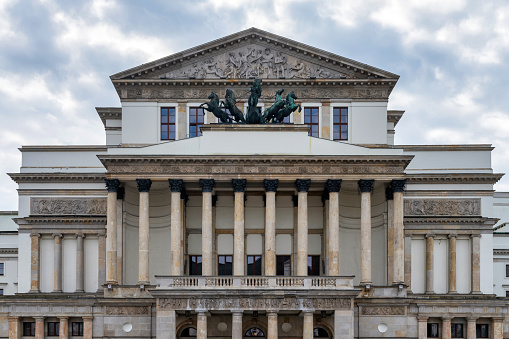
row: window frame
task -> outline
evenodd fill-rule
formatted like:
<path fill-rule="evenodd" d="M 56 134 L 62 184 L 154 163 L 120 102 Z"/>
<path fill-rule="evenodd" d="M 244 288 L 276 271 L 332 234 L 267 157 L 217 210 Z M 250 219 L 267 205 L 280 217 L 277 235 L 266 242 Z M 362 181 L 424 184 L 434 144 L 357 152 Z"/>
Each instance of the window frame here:
<path fill-rule="evenodd" d="M 202 255 L 189 255 L 189 276 L 200 276 L 202 275 L 202 271 L 203 265 L 202 267 L 203 262 L 202 259 Z M 193 271 L 193 266 L 197 266 L 195 268 L 196 272 Z M 193 263 L 193 259 L 196 259 L 195 263 L 194 261 Z M 198 260 L 199 257 L 199 263 L 197 262 Z M 199 266 L 199 271 L 198 268 L 198 264 Z"/>
<path fill-rule="evenodd" d="M 349 108 L 346 106 L 332 106 L 331 109 L 331 118 L 332 126 L 330 130 L 331 136 L 331 140 L 336 141 L 348 141 L 349 139 Z M 341 120 L 341 112 L 344 108 L 346 111 L 346 123 L 342 123 Z M 339 126 L 339 139 L 336 139 L 334 135 L 334 128 L 336 125 Z M 346 139 L 342 139 L 341 136 L 342 132 L 341 131 L 341 126 L 346 126 Z M 334 118 L 335 110 L 339 110 L 339 122 L 337 123 L 334 122 Z"/>
<path fill-rule="evenodd" d="M 224 255 L 222 254 L 217 256 L 217 275 L 220 276 L 232 276 L 233 274 L 233 255 Z M 230 258 L 231 260 L 231 274 L 226 274 L 226 258 Z M 225 259 L 225 263 L 223 264 L 225 268 L 224 272 L 222 274 L 219 269 L 220 265 L 220 260 L 223 256 Z"/>
<path fill-rule="evenodd" d="M 308 255 L 308 261 L 307 265 L 308 269 L 308 276 L 320 276 L 320 266 L 321 256 L 319 255 Z M 316 260 L 318 264 L 317 268 L 316 269 L 318 273 L 319 274 L 312 274 L 312 270 L 313 272 L 315 268 L 314 262 L 312 261 Z M 310 261 L 309 261 L 311 258 L 311 271 L 309 265 Z"/>
<path fill-rule="evenodd" d="M 246 275 L 249 276 L 262 276 L 263 274 L 263 265 L 262 259 L 263 261 L 263 256 L 261 255 L 247 255 L 246 258 L 246 264 L 247 262 L 246 269 Z M 251 274 L 249 263 L 250 259 L 253 259 L 253 264 L 252 262 L 253 267 L 253 271 Z M 259 274 L 256 273 L 257 269 L 259 269 Z M 258 262 L 259 265 L 257 265 L 257 262 Z M 258 257 L 259 261 L 257 261 Z"/>
<path fill-rule="evenodd" d="M 84 330 L 84 323 L 81 321 L 74 321 L 72 322 L 71 323 L 71 336 L 83 336 Z M 78 328 L 78 330 L 79 331 L 75 332 L 75 327 L 74 329 L 75 323 Z"/>
<path fill-rule="evenodd" d="M 5 262 L 0 262 L 0 276 L 5 276 L 5 266 L 6 268 Z"/>
<path fill-rule="evenodd" d="M 482 324 L 476 324 L 476 338 L 489 338 L 490 336 L 490 328 L 489 324 L 484 324 L 480 323 Z M 484 336 L 482 336 L 482 327 L 486 327 L 486 335 Z M 481 335 L 478 334 L 481 333 Z"/>
<path fill-rule="evenodd" d="M 464 338 L 464 328 L 463 324 L 459 323 L 451 323 L 451 338 L 456 338 L 456 339 L 460 338 Z M 459 334 L 460 331 L 461 337 Z"/>
<path fill-rule="evenodd" d="M 427 323 L 427 338 L 439 338 L 440 336 L 440 324 L 438 323 Z M 436 335 L 432 335 L 433 329 L 433 327 L 436 327 Z"/>
<path fill-rule="evenodd" d="M 305 117 L 306 109 L 310 109 L 317 108 L 318 110 L 318 125 L 317 123 L 318 129 L 318 134 L 317 138 L 322 138 L 322 120 L 323 122 L 322 115 L 322 104 L 320 103 L 302 103 L 301 105 L 302 109 L 301 114 L 301 123 L 305 125 L 310 125 L 306 123 L 305 122 Z M 311 136 L 311 133 L 312 127 L 308 135 Z"/>
<path fill-rule="evenodd" d="M 505 265 L 506 271 L 505 277 L 508 278 L 509 276 L 509 264 L 507 264 Z"/>
<path fill-rule="evenodd" d="M 178 121 L 179 123 L 178 114 L 179 105 L 175 102 L 159 102 L 161 103 L 157 103 L 158 115 L 158 124 L 157 126 L 159 135 L 158 137 L 160 142 L 173 141 L 171 140 L 167 140 L 161 139 L 161 122 L 162 124 L 161 115 L 161 109 L 164 108 L 175 108 L 175 141 L 180 139 L 178 133 Z"/>
<path fill-rule="evenodd" d="M 292 274 L 292 256 L 290 255 L 276 255 L 276 275 L 279 276 L 291 276 Z M 285 274 L 285 259 L 288 259 L 290 267 L 289 268 L 288 275 Z M 279 274 L 278 272 L 282 272 L 279 270 L 282 269 L 283 274 Z M 280 257 L 282 260 L 281 264 L 280 262 Z"/>
<path fill-rule="evenodd" d="M 330 126 L 329 124 L 330 132 L 330 140 L 335 141 L 347 142 L 351 142 L 351 135 L 352 131 L 351 127 L 352 117 L 352 103 L 350 102 L 333 102 L 330 106 Z M 336 108 L 347 108 L 347 134 L 348 138 L 345 140 L 334 140 L 334 133 L 333 135 L 334 123 L 333 119 L 334 117 L 334 109 Z"/>
<path fill-rule="evenodd" d="M 24 321 L 22 326 L 22 330 L 23 336 L 34 336 L 35 338 L 35 329 L 36 325 L 35 321 Z"/>
<path fill-rule="evenodd" d="M 177 126 L 178 107 L 174 106 L 168 106 L 164 105 L 159 107 L 159 136 L 160 141 L 173 141 L 177 140 Z M 162 120 L 162 115 L 163 109 L 174 109 L 175 111 L 175 116 L 174 123 L 163 123 Z M 162 129 L 163 125 L 164 125 L 168 126 L 168 134 L 169 136 L 169 125 L 173 125 L 175 129 L 174 135 L 174 139 L 163 139 L 162 136 Z M 169 112 L 168 115 L 169 117 Z"/>
<path fill-rule="evenodd" d="M 59 322 L 51 321 L 47 321 L 46 324 L 47 336 L 59 336 L 59 327 L 60 323 Z"/>
<path fill-rule="evenodd" d="M 182 139 L 187 139 L 191 138 L 190 133 L 190 113 L 192 108 L 199 108 L 199 106 L 203 103 L 201 102 L 188 102 L 186 105 L 186 132 L 183 138 L 179 138 Z M 209 111 L 204 110 L 203 120 L 204 119 L 203 125 L 207 124 L 208 115 L 213 113 L 207 112 Z"/>

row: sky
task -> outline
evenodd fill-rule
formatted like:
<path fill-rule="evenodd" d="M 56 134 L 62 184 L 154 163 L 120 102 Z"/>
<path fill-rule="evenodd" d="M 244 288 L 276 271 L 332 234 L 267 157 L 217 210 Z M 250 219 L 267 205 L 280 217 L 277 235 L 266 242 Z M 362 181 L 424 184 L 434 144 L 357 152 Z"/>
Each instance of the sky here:
<path fill-rule="evenodd" d="M 321 0 L 317 1 L 295 0 L 209 0 L 193 1 L 81 0 L 65 1 L 43 0 L 0 0 L 0 206 L 0 210 L 17 210 L 17 185 L 5 173 L 20 171 L 21 155 L 18 149 L 21 145 L 105 144 L 104 129 L 94 107 L 120 106 L 120 101 L 109 79 L 112 74 L 251 27 L 255 27 L 398 74 L 400 79 L 390 97 L 388 108 L 406 110 L 405 115 L 396 127 L 396 144 L 457 144 L 480 143 L 493 145 L 492 166 L 496 173 L 509 172 L 509 4 L 504 0 L 481 1 L 451 0 Z M 509 191 L 509 178 L 504 178 L 494 187 L 500 191 Z"/>

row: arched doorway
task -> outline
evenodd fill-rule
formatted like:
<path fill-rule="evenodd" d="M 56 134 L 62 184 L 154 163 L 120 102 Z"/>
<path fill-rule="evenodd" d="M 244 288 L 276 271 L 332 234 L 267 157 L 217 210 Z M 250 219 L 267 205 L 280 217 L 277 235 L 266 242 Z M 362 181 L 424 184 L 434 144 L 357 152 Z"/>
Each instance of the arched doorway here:
<path fill-rule="evenodd" d="M 197 337 L 197 331 L 196 327 L 190 326 L 183 329 L 178 336 L 178 338 L 192 338 Z"/>
<path fill-rule="evenodd" d="M 265 332 L 264 334 L 263 330 L 256 326 L 252 326 L 245 332 L 244 336 L 247 337 L 265 337 Z"/>
<path fill-rule="evenodd" d="M 316 338 L 332 338 L 332 336 L 328 329 L 324 328 L 326 327 L 319 326 L 315 326 L 313 329 L 313 337 Z"/>

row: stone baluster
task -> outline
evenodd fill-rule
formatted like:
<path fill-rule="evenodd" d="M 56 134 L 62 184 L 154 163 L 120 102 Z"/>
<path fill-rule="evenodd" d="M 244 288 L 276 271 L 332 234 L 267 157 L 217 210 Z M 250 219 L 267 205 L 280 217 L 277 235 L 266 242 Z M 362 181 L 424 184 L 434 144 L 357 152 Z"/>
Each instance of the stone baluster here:
<path fill-rule="evenodd" d="M 197 316 L 197 339 L 207 339 L 207 313 L 205 312 L 199 312 Z"/>
<path fill-rule="evenodd" d="M 117 192 L 121 182 L 117 179 L 105 179 L 106 187 L 108 191 L 107 200 L 107 224 L 106 259 L 106 283 L 111 285 L 118 284 L 117 275 L 117 203 Z"/>
<path fill-rule="evenodd" d="M 36 323 L 35 326 L 35 339 L 44 339 L 44 322 L 45 318 L 43 317 L 34 317 Z"/>
<path fill-rule="evenodd" d="M 85 234 L 79 233 L 75 235 L 77 240 L 76 255 L 76 292 L 84 292 L 84 268 L 85 270 L 84 261 L 84 242 Z"/>
<path fill-rule="evenodd" d="M 9 326 L 8 331 L 9 329 L 8 338 L 11 339 L 20 339 L 21 337 L 21 326 L 20 317 L 16 316 L 9 316 L 8 318 Z"/>
<path fill-rule="evenodd" d="M 448 235 L 449 241 L 449 269 L 448 274 L 449 272 L 448 287 L 448 293 L 457 293 L 456 286 L 456 234 L 450 234 Z"/>
<path fill-rule="evenodd" d="M 361 281 L 361 285 L 372 285 L 371 262 L 371 194 L 374 184 L 374 180 L 361 180 L 358 181 L 358 186 L 361 192 Z"/>
<path fill-rule="evenodd" d="M 181 275 L 182 270 L 181 265 L 181 248 L 182 244 L 181 242 L 182 234 L 181 197 L 181 193 L 184 187 L 183 180 L 181 179 L 169 179 L 169 184 L 171 192 L 171 260 L 170 275 L 177 276 Z"/>
<path fill-rule="evenodd" d="M 387 214 L 387 284 L 393 283 L 394 279 L 394 234 L 393 211 L 394 206 L 393 193 L 391 186 L 386 188 Z"/>
<path fill-rule="evenodd" d="M 124 212 L 123 203 L 125 196 L 125 187 L 119 187 L 117 194 L 117 255 L 117 265 L 116 263 L 117 271 L 117 281 L 120 285 L 123 283 L 123 251 L 124 225 L 123 218 Z"/>
<path fill-rule="evenodd" d="M 265 260 L 265 276 L 276 276 L 276 203 L 276 193 L 279 183 L 278 179 L 268 180 L 270 179 L 264 179 L 264 184 L 266 195 L 265 232 L 265 245 L 264 254 Z"/>
<path fill-rule="evenodd" d="M 302 338 L 305 339 L 313 339 L 313 312 L 304 312 L 303 317 L 303 334 Z"/>
<path fill-rule="evenodd" d="M 328 276 L 339 276 L 339 205 L 339 193 L 341 186 L 342 180 L 336 180 L 328 179 L 326 185 L 329 195 L 329 214 L 328 219 L 329 223 L 328 228 Z"/>
<path fill-rule="evenodd" d="M 93 316 L 83 316 L 84 326 L 83 339 L 93 339 Z"/>
<path fill-rule="evenodd" d="M 403 194 L 406 183 L 406 180 L 391 180 L 391 188 L 393 192 L 393 219 L 392 217 L 394 231 L 393 232 L 393 283 L 396 284 L 403 284 L 405 280 L 404 261 L 405 263 L 404 238 L 404 226 L 403 219 L 404 221 L 403 206 Z"/>
<path fill-rule="evenodd" d="M 58 317 L 59 321 L 59 339 L 68 339 L 69 335 L 68 322 L 69 317 L 65 316 L 60 316 Z"/>
<path fill-rule="evenodd" d="M 62 293 L 62 242 L 63 234 L 53 234 L 54 240 L 54 286 L 53 293 Z"/>
<path fill-rule="evenodd" d="M 435 234 L 431 233 L 427 233 L 425 237 L 426 237 L 426 294 L 434 294 L 434 240 Z"/>
<path fill-rule="evenodd" d="M 40 234 L 36 233 L 31 233 L 31 284 L 30 293 L 39 293 L 40 291 Z"/>
<path fill-rule="evenodd" d="M 244 216 L 244 196 L 247 183 L 247 179 L 232 179 L 232 182 L 234 193 L 234 252 L 233 275 L 238 276 L 244 275 L 244 266 L 245 240 L 244 227 L 245 223 Z"/>
<path fill-rule="evenodd" d="M 427 325 L 428 317 L 426 316 L 417 316 L 418 324 L 418 339 L 427 339 Z"/>
<path fill-rule="evenodd" d="M 242 339 L 243 337 L 243 312 L 241 311 L 234 311 L 232 314 L 232 339 Z"/>
<path fill-rule="evenodd" d="M 308 203 L 307 198 L 311 180 L 309 179 L 297 179 L 295 183 L 298 193 L 298 205 L 297 228 L 298 232 L 297 247 L 297 276 L 308 276 Z"/>
<path fill-rule="evenodd" d="M 278 339 L 278 316 L 276 312 L 272 312 L 270 310 L 267 314 L 268 323 L 267 324 L 267 339 Z"/>
<path fill-rule="evenodd" d="M 139 193 L 139 265 L 139 278 L 138 285 L 149 285 L 149 211 L 149 193 L 152 183 L 150 179 L 136 179 Z M 115 243 L 117 240 L 115 236 Z"/>
<path fill-rule="evenodd" d="M 451 323 L 452 317 L 450 316 L 443 316 L 442 319 L 442 339 L 451 339 Z"/>
<path fill-rule="evenodd" d="M 481 234 L 472 234 L 471 237 L 471 294 L 481 294 L 480 283 L 480 244 Z"/>
<path fill-rule="evenodd" d="M 200 179 L 199 183 L 202 189 L 202 276 L 212 276 L 214 264 L 213 257 L 213 231 L 212 198 L 212 193 L 214 186 L 214 179 Z"/>

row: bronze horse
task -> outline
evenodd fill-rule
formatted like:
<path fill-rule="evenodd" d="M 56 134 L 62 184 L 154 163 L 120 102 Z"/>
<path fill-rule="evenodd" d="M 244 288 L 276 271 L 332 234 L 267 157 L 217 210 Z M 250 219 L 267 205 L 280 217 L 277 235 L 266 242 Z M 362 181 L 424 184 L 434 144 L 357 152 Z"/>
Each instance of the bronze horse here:
<path fill-rule="evenodd" d="M 276 117 L 274 118 L 278 123 L 282 123 L 285 117 L 289 116 L 292 113 L 298 108 L 300 113 L 302 109 L 300 104 L 295 104 L 294 100 L 298 98 L 297 97 L 293 91 L 286 96 L 286 103 L 284 108 L 280 110 L 276 113 Z"/>
<path fill-rule="evenodd" d="M 227 108 L 230 113 L 233 117 L 236 122 L 239 123 L 239 122 L 246 123 L 246 121 L 244 117 L 244 114 L 240 111 L 236 105 L 236 97 L 234 93 L 231 89 L 226 89 L 225 101 L 221 103 L 222 107 Z"/>
<path fill-rule="evenodd" d="M 219 97 L 213 91 L 208 97 L 209 100 L 210 98 L 210 103 L 204 103 L 199 106 L 200 108 L 202 107 L 206 110 L 210 112 L 219 119 L 220 119 L 221 123 L 232 123 L 232 120 L 227 113 L 220 108 L 219 99 Z"/>
<path fill-rule="evenodd" d="M 249 124 L 263 124 L 263 119 L 260 110 L 257 106 L 259 97 L 260 97 L 262 92 L 261 85 L 262 79 L 255 79 L 251 88 L 250 89 L 251 94 L 248 100 L 248 110 L 246 116 L 246 122 Z"/>
<path fill-rule="evenodd" d="M 285 100 L 281 99 L 281 95 L 284 91 L 284 89 L 281 89 L 276 92 L 275 100 L 274 104 L 263 113 L 263 119 L 267 122 L 271 121 L 271 119 L 273 123 L 275 118 L 277 113 L 285 106 Z"/>

